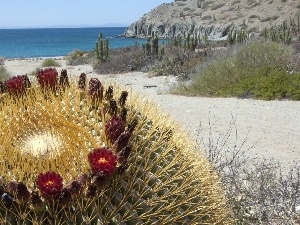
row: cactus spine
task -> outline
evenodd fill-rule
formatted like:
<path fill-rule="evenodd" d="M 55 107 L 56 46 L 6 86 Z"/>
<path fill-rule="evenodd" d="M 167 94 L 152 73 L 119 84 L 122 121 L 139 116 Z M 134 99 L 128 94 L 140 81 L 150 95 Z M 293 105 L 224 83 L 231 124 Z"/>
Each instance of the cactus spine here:
<path fill-rule="evenodd" d="M 78 84 L 72 80 L 59 95 L 50 91 L 47 98 L 35 80 L 22 97 L 12 97 L 6 93 L 2 94 L 1 111 L 0 124 L 2 132 L 0 134 L 1 145 L 0 154 L 2 158 L 0 170 L 2 177 L 0 188 L 1 193 L 0 206 L 1 223 L 13 225 L 18 224 L 47 225 L 90 224 L 94 225 L 115 224 L 231 224 L 232 220 L 219 184 L 219 179 L 207 161 L 196 148 L 195 144 L 165 115 L 159 113 L 154 105 L 136 95 L 123 91 L 117 86 L 105 85 L 95 78 L 90 79 L 88 91 L 85 86 L 86 74 L 81 74 Z M 42 147 L 35 152 L 31 151 L 29 140 L 38 141 L 41 133 L 46 133 L 51 140 L 49 145 Z"/>

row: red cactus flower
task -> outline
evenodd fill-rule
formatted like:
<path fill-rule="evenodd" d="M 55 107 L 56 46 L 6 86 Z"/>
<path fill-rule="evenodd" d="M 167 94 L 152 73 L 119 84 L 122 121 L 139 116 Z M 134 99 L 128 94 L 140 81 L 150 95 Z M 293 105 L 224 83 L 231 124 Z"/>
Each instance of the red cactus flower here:
<path fill-rule="evenodd" d="M 9 94 L 14 95 L 21 95 L 25 90 L 24 81 L 24 77 L 23 77 L 19 75 L 11 78 L 4 82 L 5 89 Z"/>
<path fill-rule="evenodd" d="M 37 79 L 39 83 L 42 88 L 49 88 L 53 90 L 56 88 L 58 81 L 58 73 L 55 68 L 47 68 L 43 70 L 39 70 L 36 74 Z"/>
<path fill-rule="evenodd" d="M 63 187 L 62 181 L 63 181 L 62 177 L 58 173 L 50 171 L 49 171 L 45 173 L 40 173 L 37 178 L 36 185 L 37 183 L 37 187 L 41 193 L 42 196 L 48 199 L 51 198 L 55 198 L 59 196 Z"/>
<path fill-rule="evenodd" d="M 106 175 L 110 174 L 115 170 L 117 162 L 117 156 L 113 153 L 111 149 L 109 149 L 106 147 L 102 147 L 100 148 L 94 149 L 93 151 L 88 154 L 88 160 L 90 164 L 93 174 L 98 174 L 96 173 L 101 172 Z"/>
<path fill-rule="evenodd" d="M 125 130 L 125 125 L 121 118 L 114 116 L 112 116 L 106 124 L 105 127 L 105 133 L 107 136 L 107 138 L 112 142 L 110 143 L 114 143 L 117 139 Z"/>

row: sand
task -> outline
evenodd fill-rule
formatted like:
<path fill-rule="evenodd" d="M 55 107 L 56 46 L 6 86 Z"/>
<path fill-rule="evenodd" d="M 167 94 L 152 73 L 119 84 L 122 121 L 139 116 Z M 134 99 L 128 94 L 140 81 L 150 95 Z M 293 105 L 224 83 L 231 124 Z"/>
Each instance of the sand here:
<path fill-rule="evenodd" d="M 177 78 L 172 76 L 166 77 L 149 77 L 148 73 L 137 72 L 115 75 L 99 75 L 92 71 L 92 67 L 88 65 L 72 66 L 66 66 L 65 60 L 59 58 L 58 62 L 62 65 L 58 70 L 67 69 L 69 76 L 78 75 L 83 72 L 93 77 L 97 77 L 101 80 L 111 80 L 131 88 L 134 92 L 138 92 L 146 98 L 155 102 L 161 110 L 168 113 L 175 123 L 179 123 L 184 131 L 188 132 L 195 141 L 201 141 L 202 148 L 208 147 L 211 136 L 214 142 L 225 142 L 224 149 L 231 150 L 240 148 L 245 151 L 254 159 L 260 157 L 278 160 L 286 169 L 300 160 L 300 102 L 294 101 L 264 101 L 248 99 L 224 98 L 191 97 L 172 95 L 167 93 L 168 89 L 177 82 Z M 22 60 L 12 60 L 4 62 L 6 69 L 13 75 L 29 74 L 37 68 L 41 66 L 43 59 L 24 59 Z M 231 134 L 226 140 L 226 134 Z"/>

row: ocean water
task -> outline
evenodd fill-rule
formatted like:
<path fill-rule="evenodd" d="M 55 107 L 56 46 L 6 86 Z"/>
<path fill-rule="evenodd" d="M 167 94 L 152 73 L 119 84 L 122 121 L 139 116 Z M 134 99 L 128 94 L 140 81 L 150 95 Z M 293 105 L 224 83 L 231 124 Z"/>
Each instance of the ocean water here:
<path fill-rule="evenodd" d="M 127 27 L 99 27 L 97 28 L 48 28 L 26 29 L 0 29 L 0 57 L 11 58 L 43 57 L 47 57 L 64 56 L 68 53 L 76 49 L 84 51 L 88 51 L 94 49 L 97 38 L 100 32 L 102 32 L 104 38 L 109 37 L 109 48 L 116 48 L 134 45 L 134 40 L 141 44 L 145 42 L 145 39 L 118 38 L 118 36 L 123 34 L 126 28 Z"/>

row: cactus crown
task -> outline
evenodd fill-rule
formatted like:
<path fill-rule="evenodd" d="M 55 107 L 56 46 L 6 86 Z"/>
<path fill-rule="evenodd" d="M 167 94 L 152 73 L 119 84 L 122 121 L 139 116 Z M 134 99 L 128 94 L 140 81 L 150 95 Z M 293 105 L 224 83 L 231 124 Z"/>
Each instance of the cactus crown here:
<path fill-rule="evenodd" d="M 1 138 L 0 153 L 2 157 L 0 168 L 2 179 L 0 187 L 0 222 L 10 224 L 154 224 L 231 224 L 229 212 L 216 176 L 205 158 L 195 151 L 195 145 L 173 125 L 166 116 L 159 116 L 154 106 L 137 96 L 133 96 L 126 91 L 121 91 L 118 86 L 106 88 L 97 78 L 91 79 L 86 91 L 85 86 L 86 75 L 81 74 L 79 82 L 71 81 L 67 78 L 67 71 L 63 71 L 60 80 L 53 69 L 45 72 L 38 72 L 36 81 L 29 85 L 18 95 L 12 95 L 7 91 L 1 95 L 0 114 Z"/>

